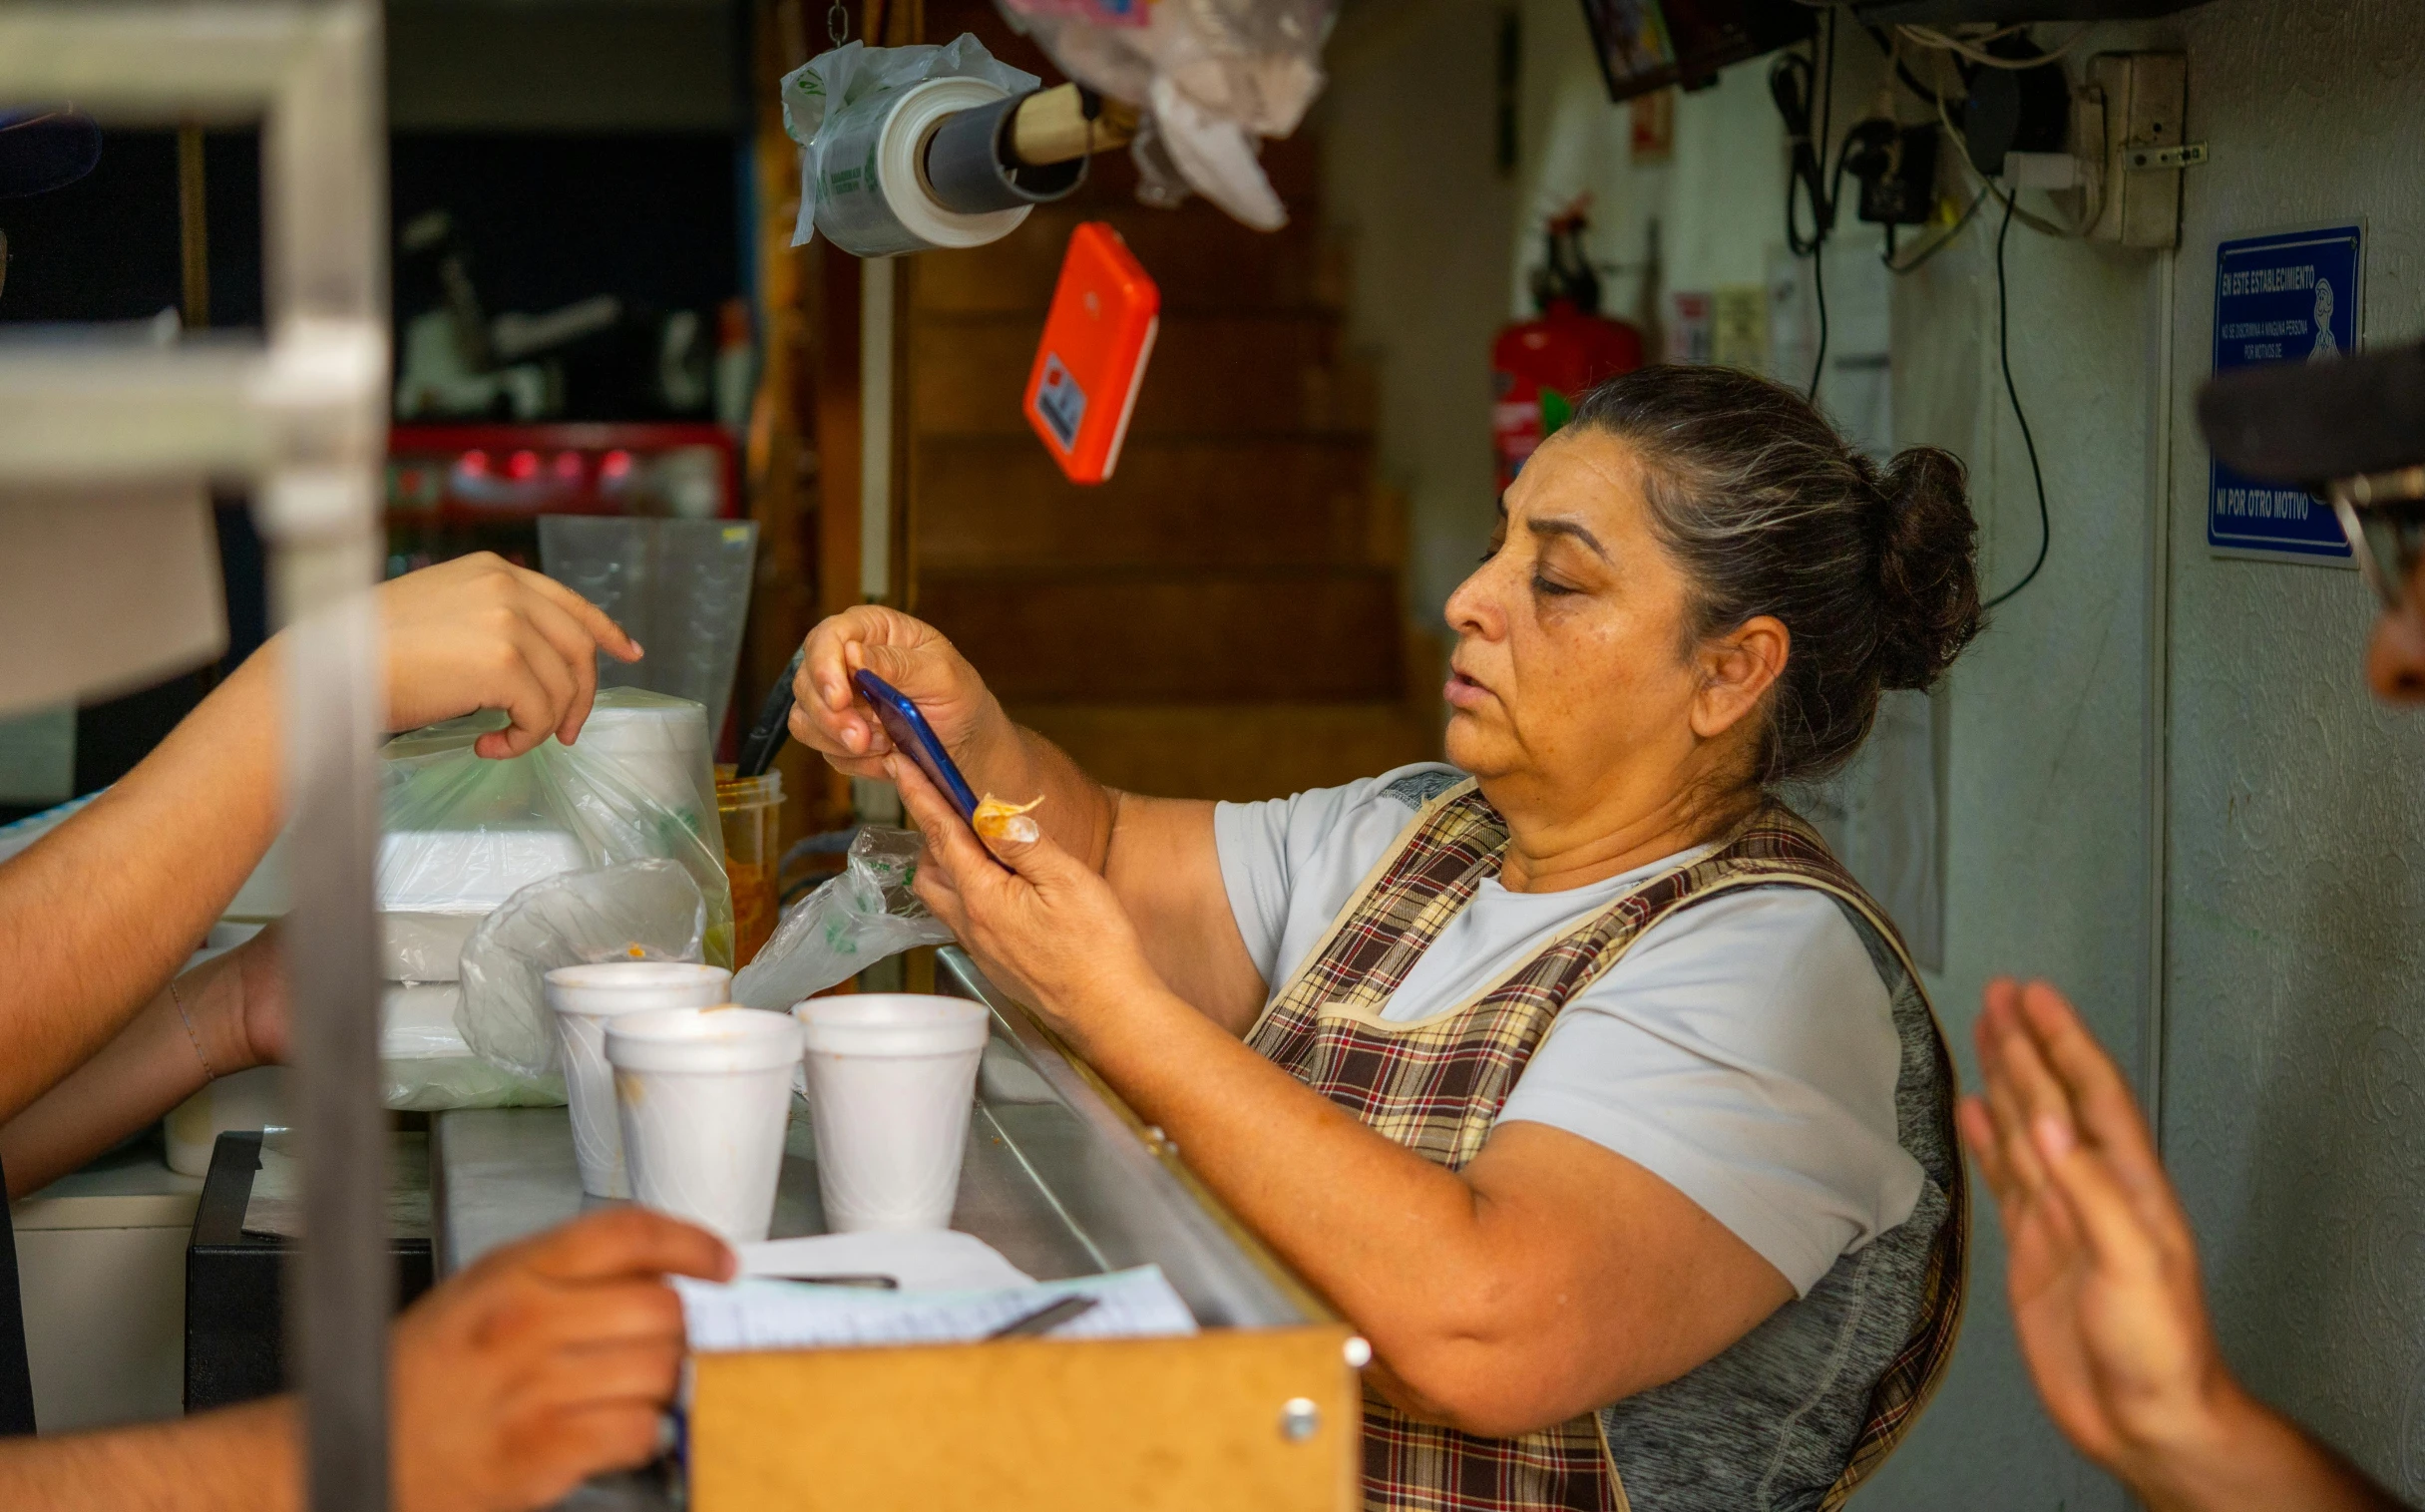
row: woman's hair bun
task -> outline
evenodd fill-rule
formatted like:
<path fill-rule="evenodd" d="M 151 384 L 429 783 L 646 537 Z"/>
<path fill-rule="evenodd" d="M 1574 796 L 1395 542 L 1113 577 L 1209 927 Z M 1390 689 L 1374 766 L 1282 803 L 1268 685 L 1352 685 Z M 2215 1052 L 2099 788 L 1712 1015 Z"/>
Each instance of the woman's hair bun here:
<path fill-rule="evenodd" d="M 1975 569 L 1976 523 L 1966 500 L 1966 472 L 1960 460 L 1940 447 L 1916 446 L 1897 452 L 1877 484 L 1884 518 L 1879 550 L 1879 668 L 1882 687 L 1919 690 L 1933 683 L 1984 625 Z"/>
<path fill-rule="evenodd" d="M 1881 688 L 1918 689 L 1932 684 L 1983 626 L 1974 568 L 1976 527 L 1965 498 L 1965 469 L 1952 453 L 1933 447 L 1906 448 L 1882 468 L 1849 444 L 1802 392 L 1750 372 L 1713 365 L 1647 367 L 1603 382 L 1580 400 L 1569 426 L 1605 434 L 1637 450 L 1650 524 L 1690 584 L 1690 642 L 1739 625 L 1756 615 L 1775 615 L 1792 633 L 1788 660 L 1773 684 L 1756 772 L 1764 784 L 1817 780 L 1840 769 L 1873 726 Z"/>

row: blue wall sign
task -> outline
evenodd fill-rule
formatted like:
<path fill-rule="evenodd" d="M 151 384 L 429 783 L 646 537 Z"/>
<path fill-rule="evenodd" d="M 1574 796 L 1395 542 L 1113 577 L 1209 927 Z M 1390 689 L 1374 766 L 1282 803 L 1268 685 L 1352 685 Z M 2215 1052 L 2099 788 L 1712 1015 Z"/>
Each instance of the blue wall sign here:
<path fill-rule="evenodd" d="M 2218 246 L 2214 328 L 2214 370 L 2327 358 L 2357 349 L 2362 288 L 2361 227 L 2348 225 L 2224 241 Z M 2210 547 L 2234 555 L 2259 554 L 2316 562 L 2349 562 L 2350 551 L 2331 509 L 2305 493 L 2253 481 L 2218 461 L 2211 461 L 2208 536 Z"/>

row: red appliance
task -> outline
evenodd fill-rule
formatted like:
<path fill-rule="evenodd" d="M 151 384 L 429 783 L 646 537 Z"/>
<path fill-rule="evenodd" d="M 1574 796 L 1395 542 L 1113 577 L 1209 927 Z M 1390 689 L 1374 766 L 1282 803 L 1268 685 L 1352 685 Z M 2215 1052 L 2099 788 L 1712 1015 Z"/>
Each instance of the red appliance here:
<path fill-rule="evenodd" d="M 395 425 L 390 428 L 387 477 L 388 576 L 485 549 L 534 569 L 538 567 L 537 520 L 542 514 L 632 515 L 685 518 L 737 518 L 743 513 L 736 440 L 723 426 L 698 423 L 572 423 L 562 424 Z"/>

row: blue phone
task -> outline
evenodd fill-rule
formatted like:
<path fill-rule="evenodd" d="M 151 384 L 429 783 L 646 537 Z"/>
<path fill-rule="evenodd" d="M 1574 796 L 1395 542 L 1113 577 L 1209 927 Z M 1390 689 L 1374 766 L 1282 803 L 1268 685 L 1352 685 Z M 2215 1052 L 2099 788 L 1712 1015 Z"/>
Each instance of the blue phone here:
<path fill-rule="evenodd" d="M 853 686 L 872 708 L 894 746 L 911 757 L 934 784 L 954 804 L 965 821 L 973 819 L 979 800 L 915 703 L 880 677 L 864 669 L 852 673 Z"/>

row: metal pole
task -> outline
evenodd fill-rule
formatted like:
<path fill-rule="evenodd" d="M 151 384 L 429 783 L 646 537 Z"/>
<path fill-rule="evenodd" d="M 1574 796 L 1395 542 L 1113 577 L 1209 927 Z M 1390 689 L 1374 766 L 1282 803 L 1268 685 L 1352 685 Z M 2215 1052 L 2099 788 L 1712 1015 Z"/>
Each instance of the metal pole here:
<path fill-rule="evenodd" d="M 376 746 L 385 714 L 374 600 L 385 397 L 384 151 L 378 12 L 372 3 L 340 3 L 320 16 L 310 64 L 292 73 L 263 135 L 271 348 L 301 355 L 284 373 L 298 404 L 326 400 L 308 391 L 321 381 L 370 388 L 374 401 L 331 426 L 324 410 L 285 439 L 290 463 L 269 477 L 256 509 L 271 547 L 274 592 L 288 635 L 288 789 L 292 813 L 294 917 L 285 941 L 300 1078 L 304 1237 L 288 1270 L 289 1360 L 302 1387 L 307 1505 L 323 1512 L 383 1512 L 390 1500 L 386 1327 L 395 1298 L 386 1226 L 388 1121 L 378 1090 L 378 1005 L 371 889 L 377 829 Z"/>
<path fill-rule="evenodd" d="M 274 589 L 288 636 L 286 757 L 293 832 L 291 878 L 296 907 L 283 944 L 295 1003 L 293 1041 L 299 1071 L 304 1237 L 288 1266 L 286 1304 L 291 1373 L 303 1387 L 308 1506 L 378 1512 L 387 1505 L 386 1326 L 395 1299 L 386 1233 L 387 1117 L 378 1093 L 378 1010 L 370 893 L 378 806 L 373 752 L 381 713 L 375 608 L 368 590 L 376 550 L 356 524 L 371 486 L 361 468 L 294 469 L 270 479 L 261 513 L 272 525 Z"/>
<path fill-rule="evenodd" d="M 382 1512 L 389 1500 L 385 1342 L 394 1282 L 385 1236 L 386 1118 L 378 1092 L 376 979 L 371 893 L 377 827 L 375 746 L 384 713 L 374 600 L 388 377 L 381 24 L 377 0 L 11 0 L 0 4 L 0 100 L 72 99 L 113 117 L 186 121 L 263 119 L 267 346 L 148 351 L 0 339 L 0 483 L 155 486 L 162 480 L 251 479 L 287 644 L 286 781 L 293 826 L 294 917 L 286 940 L 302 1104 L 305 1236 L 288 1291 L 293 1363 L 303 1387 L 308 1502 L 327 1512 Z"/>

